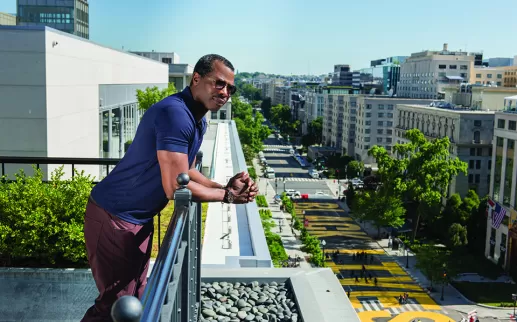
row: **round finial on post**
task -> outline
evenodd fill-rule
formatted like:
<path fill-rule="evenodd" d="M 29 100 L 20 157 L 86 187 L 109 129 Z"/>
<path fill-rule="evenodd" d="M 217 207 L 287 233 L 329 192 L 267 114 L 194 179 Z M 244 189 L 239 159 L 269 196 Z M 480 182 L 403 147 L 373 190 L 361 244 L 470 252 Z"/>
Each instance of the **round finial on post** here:
<path fill-rule="evenodd" d="M 180 188 L 186 188 L 190 180 L 190 179 L 187 173 L 180 173 L 177 178 L 177 181 L 180 186 Z"/>
<path fill-rule="evenodd" d="M 136 297 L 132 296 L 122 296 L 116 301 L 112 307 L 111 312 L 112 317 L 115 322 L 140 322 L 143 310 L 142 304 Z"/>

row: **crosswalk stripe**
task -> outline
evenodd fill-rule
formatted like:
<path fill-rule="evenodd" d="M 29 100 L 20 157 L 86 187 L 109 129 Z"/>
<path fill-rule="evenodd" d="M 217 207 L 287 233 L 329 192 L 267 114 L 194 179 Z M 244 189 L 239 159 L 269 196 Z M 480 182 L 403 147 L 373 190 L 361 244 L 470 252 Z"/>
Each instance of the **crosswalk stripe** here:
<path fill-rule="evenodd" d="M 372 309 L 368 303 L 366 302 L 362 302 L 362 304 L 364 307 L 366 311 L 371 311 Z"/>

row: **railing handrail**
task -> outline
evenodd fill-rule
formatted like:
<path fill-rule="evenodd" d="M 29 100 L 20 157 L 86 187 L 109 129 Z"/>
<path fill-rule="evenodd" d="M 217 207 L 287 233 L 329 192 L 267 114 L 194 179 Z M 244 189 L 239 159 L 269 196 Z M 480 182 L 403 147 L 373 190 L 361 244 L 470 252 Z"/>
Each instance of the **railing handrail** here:
<path fill-rule="evenodd" d="M 160 248 L 150 277 L 145 288 L 143 297 L 141 301 L 144 307 L 141 321 L 158 321 L 159 319 L 161 308 L 164 302 L 166 293 L 172 273 L 172 268 L 177 259 L 182 234 L 185 227 L 186 219 L 189 213 L 190 200 L 184 202 L 178 194 L 185 193 L 190 193 L 185 186 L 177 190 L 175 194 L 175 208 L 173 213 L 173 217 L 168 227 L 162 244 Z"/>
<path fill-rule="evenodd" d="M 0 163 L 15 164 L 69 164 L 92 165 L 115 165 L 122 159 L 116 158 L 90 158 L 68 157 L 31 157 L 9 156 L 0 156 Z"/>

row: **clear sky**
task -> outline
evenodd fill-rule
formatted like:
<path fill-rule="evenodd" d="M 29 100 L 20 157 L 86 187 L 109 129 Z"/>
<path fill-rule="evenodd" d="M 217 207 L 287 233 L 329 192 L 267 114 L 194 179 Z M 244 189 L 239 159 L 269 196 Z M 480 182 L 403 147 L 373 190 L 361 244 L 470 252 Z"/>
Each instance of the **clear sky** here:
<path fill-rule="evenodd" d="M 405 55 L 426 49 L 439 50 L 446 41 L 450 50 L 484 51 L 484 58 L 497 57 L 512 57 L 517 54 L 517 20 L 511 14 L 517 12 L 517 0 L 494 0 L 490 1 L 472 0 L 322 0 L 318 1 L 298 0 L 211 0 L 184 1 L 166 0 L 90 0 L 90 37 L 92 41 L 118 49 L 141 51 L 173 51 L 179 54 L 181 62 L 194 65 L 198 58 L 207 53 L 218 53 L 230 59 L 239 71 L 257 71 L 279 74 L 321 74 L 331 72 L 334 64 L 350 64 L 353 69 L 368 67 L 371 60 L 392 56 Z M 0 12 L 16 13 L 16 0 L 0 0 Z"/>

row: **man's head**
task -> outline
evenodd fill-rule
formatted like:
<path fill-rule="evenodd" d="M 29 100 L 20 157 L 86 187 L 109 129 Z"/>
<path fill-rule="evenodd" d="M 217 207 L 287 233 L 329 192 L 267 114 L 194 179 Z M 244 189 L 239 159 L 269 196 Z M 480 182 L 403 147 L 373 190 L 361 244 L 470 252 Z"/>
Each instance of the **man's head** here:
<path fill-rule="evenodd" d="M 194 99 L 198 102 L 204 105 L 207 110 L 215 112 L 219 110 L 228 100 L 231 95 L 235 92 L 234 77 L 234 68 L 230 61 L 220 55 L 212 54 L 201 57 L 194 67 L 190 88 Z"/>

